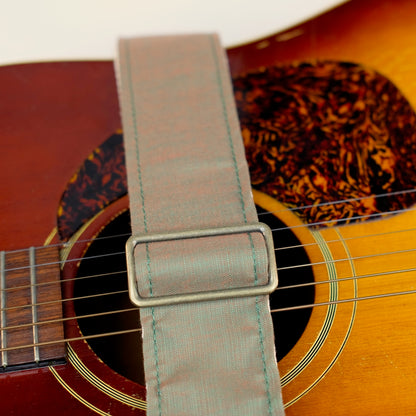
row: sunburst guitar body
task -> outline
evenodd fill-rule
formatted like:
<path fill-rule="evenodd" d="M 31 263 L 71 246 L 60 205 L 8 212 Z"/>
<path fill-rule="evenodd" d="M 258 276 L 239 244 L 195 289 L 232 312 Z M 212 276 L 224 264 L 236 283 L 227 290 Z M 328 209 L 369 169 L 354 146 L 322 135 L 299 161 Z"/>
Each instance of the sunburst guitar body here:
<path fill-rule="evenodd" d="M 270 299 L 286 415 L 329 415 L 411 415 L 416 413 L 416 211 L 416 88 L 415 29 L 416 3 L 409 1 L 353 1 L 283 33 L 228 50 L 235 95 L 259 219 L 272 227 L 280 284 Z M 0 68 L 1 99 L 0 252 L 0 384 L 1 414 L 118 415 L 146 415 L 146 395 L 142 365 L 139 312 L 128 300 L 124 246 L 130 231 L 123 142 L 112 62 L 59 62 L 7 66 Z"/>

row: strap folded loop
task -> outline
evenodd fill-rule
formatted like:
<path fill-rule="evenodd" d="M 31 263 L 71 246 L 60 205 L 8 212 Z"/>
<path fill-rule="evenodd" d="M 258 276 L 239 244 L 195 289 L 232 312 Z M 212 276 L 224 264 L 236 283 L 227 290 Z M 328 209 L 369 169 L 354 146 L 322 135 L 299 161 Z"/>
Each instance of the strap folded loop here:
<path fill-rule="evenodd" d="M 271 230 L 266 224 L 257 223 L 247 225 L 141 236 L 132 236 L 126 244 L 127 262 L 129 281 L 129 290 L 132 302 L 141 307 L 160 306 L 182 303 L 223 299 L 237 297 L 268 295 L 276 289 L 278 282 Z M 156 281 L 162 283 L 157 287 L 148 284 L 156 274 Z M 142 290 L 147 295 L 140 295 Z"/>

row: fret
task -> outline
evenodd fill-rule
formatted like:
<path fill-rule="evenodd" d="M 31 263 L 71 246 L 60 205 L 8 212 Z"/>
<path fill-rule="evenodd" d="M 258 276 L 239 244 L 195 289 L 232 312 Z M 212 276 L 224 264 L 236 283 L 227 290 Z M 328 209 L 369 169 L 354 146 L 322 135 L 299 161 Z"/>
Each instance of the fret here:
<path fill-rule="evenodd" d="M 55 247 L 42 247 L 10 252 L 0 252 L 0 275 L 1 293 L 0 300 L 1 304 L 0 325 L 1 342 L 0 357 L 3 370 L 11 370 L 17 366 L 23 365 L 26 367 L 42 365 L 49 365 L 54 362 L 61 362 L 65 355 L 64 331 L 63 327 L 59 259 L 59 250 Z"/>
<path fill-rule="evenodd" d="M 33 344 L 34 362 L 40 362 L 39 341 L 38 321 L 37 300 L 37 290 L 36 263 L 35 248 L 30 246 L 29 253 L 30 279 L 31 296 L 32 308 L 32 319 L 33 327 L 32 325 L 33 340 Z"/>
<path fill-rule="evenodd" d="M 6 315 L 6 281 L 5 252 L 1 250 L 0 255 L 0 316 L 0 325 L 1 329 L 0 333 L 1 343 L 0 341 L 1 351 L 1 364 L 3 368 L 7 368 L 8 362 L 7 352 L 5 349 L 7 346 L 7 340 L 6 331 L 2 329 L 7 326 Z"/>

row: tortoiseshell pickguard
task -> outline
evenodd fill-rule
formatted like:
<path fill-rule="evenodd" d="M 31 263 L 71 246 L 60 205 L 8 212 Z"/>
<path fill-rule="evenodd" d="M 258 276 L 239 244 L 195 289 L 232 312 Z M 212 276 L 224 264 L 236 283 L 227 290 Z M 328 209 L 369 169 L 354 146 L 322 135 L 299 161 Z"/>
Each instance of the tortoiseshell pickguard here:
<path fill-rule="evenodd" d="M 416 116 L 408 102 L 392 82 L 376 72 L 356 64 L 337 62 L 314 62 L 267 67 L 238 77 L 233 80 L 235 95 L 253 187 L 273 196 L 289 208 L 294 208 L 304 222 L 317 226 L 349 222 L 371 218 L 371 216 L 407 208 L 416 202 Z M 64 240 L 71 236 L 81 225 L 113 201 L 127 193 L 126 173 L 124 163 L 124 150 L 121 132 L 112 136 L 91 154 L 70 181 L 60 203 L 58 218 L 59 233 Z"/>
<path fill-rule="evenodd" d="M 390 80 L 374 71 L 353 63 L 331 62 L 316 62 L 277 66 L 261 69 L 234 79 L 235 94 L 253 186 L 265 193 L 273 196 L 289 208 L 294 208 L 303 221 L 310 224 L 330 224 L 336 221 L 342 224 L 357 220 L 370 218 L 384 212 L 405 209 L 416 202 L 416 118 L 415 113 L 406 99 Z"/>
<path fill-rule="evenodd" d="M 80 168 L 71 178 L 61 199 L 58 210 L 58 231 L 61 238 L 64 241 L 70 237 L 86 222 L 109 204 L 127 193 L 127 188 L 125 164 L 125 157 L 122 133 L 118 132 L 107 139 L 103 144 L 93 151 Z"/>

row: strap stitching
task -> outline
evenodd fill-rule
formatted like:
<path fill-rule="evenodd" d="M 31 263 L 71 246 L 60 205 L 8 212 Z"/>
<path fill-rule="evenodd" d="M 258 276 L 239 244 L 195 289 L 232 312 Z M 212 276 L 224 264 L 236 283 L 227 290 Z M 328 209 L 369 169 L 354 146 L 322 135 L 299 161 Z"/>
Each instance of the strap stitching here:
<path fill-rule="evenodd" d="M 126 40 L 126 54 L 125 52 L 128 81 L 129 93 L 130 97 L 131 113 L 133 121 L 135 145 L 137 166 L 137 170 L 139 185 L 144 227 L 145 233 L 148 233 L 148 228 L 147 215 L 145 207 L 145 199 L 142 180 L 142 173 L 140 161 L 140 156 L 138 142 L 139 135 L 137 125 L 137 119 L 134 96 L 134 91 L 132 85 L 131 62 L 129 46 L 130 42 Z M 162 416 L 161 401 L 161 390 L 160 385 L 161 385 L 157 342 L 156 331 L 156 325 L 155 310 L 154 307 L 151 308 L 152 322 L 153 342 L 154 350 L 157 386 L 158 405 L 159 415 Z M 146 242 L 146 264 L 149 284 L 150 296 L 153 296 L 153 286 L 150 262 L 149 244 Z"/>
<path fill-rule="evenodd" d="M 210 39 L 211 49 L 214 60 L 216 71 L 216 76 L 217 84 L 219 88 L 219 92 L 221 101 L 223 116 L 225 122 L 227 133 L 228 142 L 231 152 L 235 174 L 237 180 L 238 192 L 244 220 L 245 223 L 247 223 L 247 219 L 244 201 L 242 190 L 240 177 L 238 172 L 238 168 L 236 156 L 234 146 L 232 140 L 231 127 L 230 129 L 228 114 L 223 93 L 223 85 L 220 71 L 218 58 L 216 54 L 215 46 L 214 41 L 214 36 L 211 36 Z"/>
<path fill-rule="evenodd" d="M 216 77 L 220 95 L 224 120 L 226 125 L 229 146 L 231 151 L 238 189 L 244 221 L 247 224 L 247 218 L 238 167 L 232 138 L 227 109 L 223 92 L 223 85 L 220 71 L 218 58 L 216 54 L 214 42 L 214 36 L 210 36 L 210 40 L 211 48 L 215 63 L 216 69 Z M 256 312 L 259 331 L 259 338 L 263 370 L 266 390 L 269 416 L 272 416 L 272 405 L 270 389 L 270 382 L 267 370 L 264 343 L 264 337 L 261 319 L 259 302 L 259 298 L 256 296 Z M 250 234 L 248 236 L 250 241 L 252 252 L 253 267 L 256 285 L 258 284 L 257 261 L 255 253 L 253 240 Z"/>
<path fill-rule="evenodd" d="M 237 183 L 243 217 L 246 224 L 247 218 L 243 195 L 234 146 L 232 140 L 231 129 L 229 123 L 228 115 L 223 92 L 223 86 L 217 56 L 215 52 L 214 37 L 210 37 L 211 46 L 216 68 L 216 78 L 219 89 L 223 114 L 227 132 L 228 141 L 231 152 Z M 147 213 L 145 207 L 145 200 L 142 181 L 142 177 L 138 141 L 137 119 L 132 85 L 131 64 L 129 46 L 128 40 L 126 43 L 126 57 L 131 107 L 131 111 L 133 122 L 136 150 L 137 172 L 138 176 L 144 227 L 145 232 L 148 233 Z M 260 313 L 259 298 L 256 298 L 256 312 L 259 331 L 259 338 L 266 389 L 268 405 L 268 413 L 272 416 L 272 407 L 270 391 L 270 384 L 267 369 L 264 346 L 264 337 Z M 160 376 L 156 330 L 155 308 L 151 308 L 155 362 L 157 383 L 158 407 L 160 416 L 162 415 L 161 402 Z M 153 295 L 152 275 L 150 265 L 150 255 L 148 245 L 146 243 L 146 256 L 150 295 Z M 251 244 L 255 284 L 259 283 L 258 282 L 257 263 L 252 236 L 248 235 Z"/>

